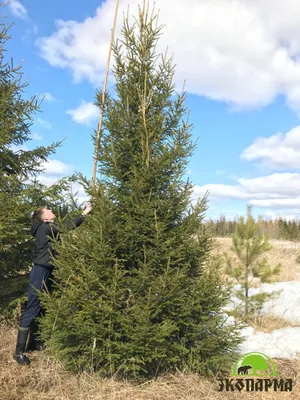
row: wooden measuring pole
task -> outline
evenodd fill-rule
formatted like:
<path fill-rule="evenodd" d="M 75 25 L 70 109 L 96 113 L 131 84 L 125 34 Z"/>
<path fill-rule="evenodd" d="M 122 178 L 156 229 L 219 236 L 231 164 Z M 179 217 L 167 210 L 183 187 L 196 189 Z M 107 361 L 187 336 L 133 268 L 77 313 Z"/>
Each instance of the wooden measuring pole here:
<path fill-rule="evenodd" d="M 100 138 L 102 126 L 104 106 L 105 102 L 105 97 L 107 85 L 109 70 L 111 55 L 114 38 L 115 30 L 117 19 L 119 4 L 119 0 L 116 0 L 116 5 L 114 18 L 113 25 L 111 32 L 111 38 L 108 56 L 106 67 L 106 71 L 105 76 L 103 89 L 100 110 L 100 115 L 97 130 L 97 134 L 95 148 L 94 164 L 93 168 L 92 183 L 92 187 L 94 190 L 95 186 L 97 167 L 97 162 L 100 143 Z"/>

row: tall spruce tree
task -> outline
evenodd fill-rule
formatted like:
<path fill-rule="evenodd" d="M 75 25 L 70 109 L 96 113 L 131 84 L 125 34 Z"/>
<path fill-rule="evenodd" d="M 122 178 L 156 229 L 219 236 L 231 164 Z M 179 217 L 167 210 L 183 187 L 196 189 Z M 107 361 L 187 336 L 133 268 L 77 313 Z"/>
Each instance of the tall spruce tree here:
<path fill-rule="evenodd" d="M 46 147 L 37 147 L 32 150 L 24 150 L 24 144 L 30 140 L 30 130 L 35 113 L 39 110 L 40 104 L 36 97 L 25 99 L 23 92 L 29 83 L 22 83 L 21 65 L 15 66 L 5 59 L 4 45 L 9 38 L 8 28 L 1 24 L 0 29 L 0 189 L 0 250 L 1 254 L 0 269 L 0 279 L 13 275 L 20 270 L 25 270 L 31 265 L 32 253 L 32 243 L 29 231 L 30 226 L 30 213 L 34 208 L 45 204 L 47 198 L 55 201 L 55 196 L 59 193 L 62 187 L 46 191 L 44 186 L 33 180 L 37 173 L 41 171 L 41 165 L 55 149 L 59 143 Z"/>
<path fill-rule="evenodd" d="M 47 312 L 42 321 L 42 336 L 52 353 L 72 369 L 96 371 L 106 376 L 117 374 L 128 376 L 152 376 L 165 371 L 185 370 L 199 372 L 213 372 L 227 370 L 236 355 L 236 349 L 240 341 L 239 326 L 225 324 L 221 309 L 228 301 L 230 293 L 221 283 L 219 263 L 210 259 L 211 238 L 200 230 L 207 206 L 205 197 L 192 206 L 190 198 L 193 188 L 191 182 L 182 180 L 186 166 L 195 146 L 191 141 L 191 126 L 186 119 L 185 96 L 175 94 L 173 79 L 174 69 L 171 59 L 156 56 L 156 47 L 161 31 L 154 13 L 150 14 L 144 4 L 135 23 L 130 24 L 127 16 L 124 21 L 122 33 L 123 39 L 114 45 L 114 58 L 115 96 L 107 98 L 100 150 L 98 155 L 100 176 L 97 192 L 93 192 L 95 206 L 93 212 L 78 229 L 64 234 L 61 242 L 54 244 L 60 254 L 56 264 L 55 278 L 57 282 L 52 296 L 46 293 L 41 297 Z M 101 97 L 98 93 L 98 105 Z"/>

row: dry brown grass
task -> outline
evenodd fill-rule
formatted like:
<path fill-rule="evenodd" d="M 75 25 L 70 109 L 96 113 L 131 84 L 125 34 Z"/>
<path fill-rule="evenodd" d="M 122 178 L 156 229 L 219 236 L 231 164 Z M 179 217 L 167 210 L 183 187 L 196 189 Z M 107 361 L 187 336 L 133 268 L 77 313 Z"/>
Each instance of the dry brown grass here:
<path fill-rule="evenodd" d="M 255 330 L 270 333 L 274 330 L 280 329 L 288 327 L 294 327 L 299 326 L 298 324 L 294 324 L 286 320 L 274 315 L 262 316 L 260 315 L 256 315 L 252 317 L 250 321 L 248 321 L 248 325 L 252 326 Z"/>
<path fill-rule="evenodd" d="M 296 263 L 296 258 L 300 250 L 300 243 L 289 242 L 287 241 L 282 241 L 270 240 L 270 244 L 272 245 L 272 249 L 268 252 L 266 252 L 266 256 L 270 264 L 270 265 L 274 266 L 281 262 L 282 268 L 280 274 L 273 279 L 278 282 L 283 282 L 295 280 L 299 277 L 300 273 L 300 265 Z M 232 245 L 232 238 L 216 238 L 216 246 L 214 251 L 220 253 L 227 252 L 229 255 L 234 256 L 230 249 Z"/>
<path fill-rule="evenodd" d="M 1 339 L 0 354 L 0 400 L 7 400 L 142 400 L 203 400 L 238 399 L 243 400 L 254 399 L 300 399 L 300 386 L 296 384 L 291 392 L 250 393 L 242 392 L 227 393 L 218 391 L 219 384 L 216 379 L 209 379 L 195 375 L 178 374 L 167 376 L 141 384 L 110 379 L 105 379 L 85 374 L 78 375 L 65 372 L 61 365 L 52 361 L 45 353 L 32 353 L 31 358 L 32 362 L 30 366 L 20 366 L 11 358 L 15 345 L 16 333 L 14 329 L 1 325 L 0 330 Z M 300 371 L 300 361 L 294 361 L 274 360 L 281 378 L 291 378 L 297 384 Z"/>

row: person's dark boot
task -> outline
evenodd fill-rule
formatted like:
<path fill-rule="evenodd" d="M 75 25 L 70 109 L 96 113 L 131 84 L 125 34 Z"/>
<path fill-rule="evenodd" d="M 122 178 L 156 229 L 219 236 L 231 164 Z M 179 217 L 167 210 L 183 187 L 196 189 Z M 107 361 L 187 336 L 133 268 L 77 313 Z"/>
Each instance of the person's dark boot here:
<path fill-rule="evenodd" d="M 37 339 L 34 334 L 33 337 L 28 345 L 26 349 L 28 352 L 37 351 L 41 351 L 45 350 L 45 347 L 41 340 Z"/>
<path fill-rule="evenodd" d="M 37 322 L 33 322 L 31 326 L 29 328 L 29 339 L 27 343 L 26 351 L 42 351 L 46 348 L 45 347 L 42 342 L 39 338 L 38 331 L 38 325 L 35 323 Z"/>
<path fill-rule="evenodd" d="M 30 364 L 30 360 L 29 359 L 24 353 L 28 336 L 28 328 L 19 327 L 18 335 L 17 338 L 16 351 L 14 357 L 14 358 L 18 363 L 22 365 L 26 365 Z"/>
<path fill-rule="evenodd" d="M 34 339 L 29 348 L 28 349 L 29 352 L 34 351 L 44 351 L 45 349 L 45 347 L 43 343 L 38 339 Z"/>

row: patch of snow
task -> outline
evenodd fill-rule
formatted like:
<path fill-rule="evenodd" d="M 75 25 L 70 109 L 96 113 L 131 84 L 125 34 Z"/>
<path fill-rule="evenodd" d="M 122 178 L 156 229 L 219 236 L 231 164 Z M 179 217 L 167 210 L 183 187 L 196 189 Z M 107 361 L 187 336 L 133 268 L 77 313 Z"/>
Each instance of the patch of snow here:
<path fill-rule="evenodd" d="M 242 355 L 248 352 L 261 352 L 272 358 L 291 359 L 295 359 L 299 358 L 300 350 L 300 327 L 289 327 L 275 330 L 270 333 L 255 331 L 253 327 L 248 327 L 242 330 L 242 334 L 245 338 L 245 341 L 240 346 L 239 350 Z"/>
<path fill-rule="evenodd" d="M 241 355 L 250 352 L 261 352 L 272 358 L 291 359 L 297 359 L 300 355 L 300 326 L 282 328 L 274 330 L 269 333 L 255 330 L 253 327 L 247 327 L 242 330 L 241 333 L 245 340 L 240 346 L 239 350 Z M 268 284 L 263 284 L 258 288 L 251 288 L 249 292 L 250 296 L 261 292 L 271 293 L 281 291 L 275 298 L 268 301 L 264 304 L 262 311 L 262 315 L 272 315 L 277 316 L 288 321 L 292 324 L 300 324 L 300 281 L 291 281 L 289 282 L 279 282 Z M 232 325 L 236 322 L 233 316 L 228 317 L 227 311 L 232 310 L 240 301 L 236 296 L 232 295 L 230 303 L 223 309 L 225 325 Z M 236 285 L 233 289 L 239 289 L 241 285 Z"/>
<path fill-rule="evenodd" d="M 300 281 L 290 281 L 288 282 L 279 282 L 268 284 L 263 284 L 258 288 L 250 288 L 249 291 L 250 296 L 263 292 L 268 293 L 281 292 L 274 298 L 264 303 L 261 313 L 263 315 L 267 315 L 271 314 L 279 317 L 294 324 L 300 324 Z M 235 295 L 232 295 L 230 302 L 224 311 L 231 310 L 241 302 Z M 240 285 L 235 285 L 234 290 L 240 289 Z"/>

